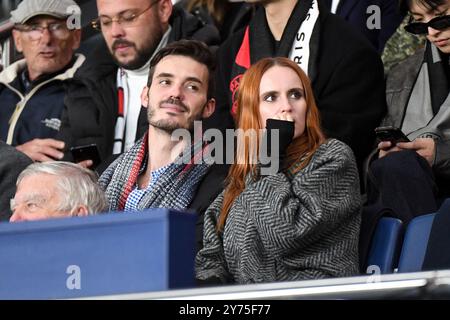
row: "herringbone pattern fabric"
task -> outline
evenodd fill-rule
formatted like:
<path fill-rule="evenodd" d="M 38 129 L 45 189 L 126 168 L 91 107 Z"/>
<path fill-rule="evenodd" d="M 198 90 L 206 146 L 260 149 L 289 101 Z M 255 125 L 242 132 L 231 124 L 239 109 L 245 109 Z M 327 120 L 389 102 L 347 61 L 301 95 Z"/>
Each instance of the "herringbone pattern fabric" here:
<path fill-rule="evenodd" d="M 204 231 L 204 247 L 198 254 L 196 260 L 196 277 L 203 280 L 212 277 L 219 277 L 225 282 L 245 283 L 299 280 L 353 275 L 358 274 L 358 244 L 361 203 L 358 174 L 354 157 L 350 148 L 340 141 L 332 139 L 320 146 L 309 164 L 291 178 L 282 173 L 257 180 L 247 179 L 246 189 L 235 201 L 229 213 L 223 233 L 217 234 L 216 225 L 223 199 L 223 193 L 216 199 L 205 214 Z"/>

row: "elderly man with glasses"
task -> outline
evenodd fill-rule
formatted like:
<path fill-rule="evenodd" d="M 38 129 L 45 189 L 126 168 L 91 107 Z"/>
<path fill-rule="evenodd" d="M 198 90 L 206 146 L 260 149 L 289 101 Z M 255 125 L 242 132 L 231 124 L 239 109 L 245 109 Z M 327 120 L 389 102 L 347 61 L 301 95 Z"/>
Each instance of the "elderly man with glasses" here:
<path fill-rule="evenodd" d="M 11 21 L 15 24 L 12 33 L 16 49 L 23 54 L 24 59 L 16 62 L 5 69 L 0 75 L 0 139 L 15 147 L 35 161 L 44 161 L 57 160 L 63 157 L 64 142 L 55 139 L 60 128 L 66 85 L 72 78 L 75 72 L 85 59 L 82 55 L 74 55 L 74 51 L 80 46 L 81 31 L 71 21 L 73 14 L 79 14 L 80 10 L 76 3 L 71 0 L 53 1 L 49 0 L 23 0 L 15 10 L 11 12 Z"/>
<path fill-rule="evenodd" d="M 363 214 L 361 239 L 367 239 L 361 248 L 367 248 L 370 236 L 380 215 L 396 216 L 406 223 L 416 216 L 434 212 L 438 209 L 443 198 L 450 196 L 450 71 L 449 63 L 450 47 L 450 0 L 402 0 L 401 5 L 410 12 L 411 20 L 404 30 L 417 35 L 424 34 L 427 39 L 425 48 L 418 50 L 415 54 L 393 68 L 387 76 L 386 91 L 388 113 L 382 124 L 400 129 L 409 138 L 410 142 L 399 142 L 390 138 L 381 140 L 370 164 L 368 178 L 368 204 Z"/>
<path fill-rule="evenodd" d="M 57 161 L 59 162 L 35 163 L 30 165 L 17 177 L 17 190 L 10 202 L 12 214 L 10 222 L 28 221 L 45 219 L 91 215 L 104 212 L 107 208 L 107 202 L 105 194 L 97 183 L 97 175 L 90 170 L 75 164 L 67 162 Z"/>
<path fill-rule="evenodd" d="M 202 41 L 209 45 L 217 44 L 219 40 L 218 31 L 213 25 L 202 21 L 182 9 L 173 8 L 171 0 L 97 0 L 98 18 L 92 22 L 92 26 L 101 32 L 103 39 L 88 57 L 86 62 L 75 75 L 76 81 L 69 88 L 60 134 L 60 138 L 72 147 L 90 144 L 96 144 L 103 162 L 108 164 L 108 159 L 129 150 L 148 128 L 145 109 L 141 107 L 141 93 L 147 82 L 150 60 L 158 51 L 169 43 L 182 39 L 193 39 Z M 71 154 L 67 154 L 66 160 L 72 160 Z"/>

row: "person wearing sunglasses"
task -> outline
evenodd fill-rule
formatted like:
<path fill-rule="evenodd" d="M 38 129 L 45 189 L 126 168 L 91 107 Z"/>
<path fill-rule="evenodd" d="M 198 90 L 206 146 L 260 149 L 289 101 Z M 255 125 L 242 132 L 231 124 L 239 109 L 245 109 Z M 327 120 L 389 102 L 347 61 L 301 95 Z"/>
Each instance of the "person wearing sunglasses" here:
<path fill-rule="evenodd" d="M 443 198 L 450 196 L 450 70 L 449 65 L 450 43 L 450 0 L 401 0 L 401 6 L 409 11 L 411 18 L 404 30 L 417 35 L 424 34 L 427 39 L 425 47 L 418 50 L 415 54 L 393 68 L 387 76 L 386 91 L 388 113 L 381 125 L 400 128 L 411 142 L 394 143 L 390 141 L 381 141 L 371 160 L 368 175 L 368 204 L 364 210 L 362 224 L 362 237 L 369 239 L 379 217 L 384 214 L 400 218 L 405 224 L 416 216 L 434 212 L 438 209 Z M 367 243 L 361 247 L 369 247 Z"/>
<path fill-rule="evenodd" d="M 211 24 L 205 24 L 184 10 L 173 8 L 171 0 L 97 0 L 98 18 L 92 22 L 92 27 L 101 32 L 101 39 L 88 56 L 85 64 L 75 76 L 77 83 L 69 87 L 59 139 L 64 140 L 68 147 L 96 144 L 104 167 L 110 163 L 110 159 L 130 149 L 143 134 L 148 126 L 145 109 L 141 107 L 141 93 L 147 82 L 150 60 L 158 51 L 169 43 L 185 38 L 203 41 L 209 45 L 219 44 L 219 31 Z M 68 151 L 64 160 L 73 160 Z"/>
<path fill-rule="evenodd" d="M 440 31 L 444 30 L 450 27 L 450 15 L 445 14 L 448 12 L 443 12 L 443 14 L 431 19 L 430 21 L 426 22 L 415 21 L 413 16 L 411 16 L 409 24 L 405 26 L 405 30 L 413 34 L 418 34 L 416 35 L 425 34 L 429 34 L 429 27 L 435 30 Z M 436 45 L 440 47 L 444 47 L 448 42 L 436 41 Z M 434 41 L 430 39 L 430 41 Z"/>

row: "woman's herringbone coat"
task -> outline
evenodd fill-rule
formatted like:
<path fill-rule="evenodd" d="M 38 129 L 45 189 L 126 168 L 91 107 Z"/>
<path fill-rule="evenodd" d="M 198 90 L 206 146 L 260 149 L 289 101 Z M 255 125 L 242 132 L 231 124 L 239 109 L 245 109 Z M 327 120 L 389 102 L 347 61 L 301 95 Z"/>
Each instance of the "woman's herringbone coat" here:
<path fill-rule="evenodd" d="M 223 282 L 247 283 L 298 280 L 355 275 L 359 273 L 358 264 L 358 244 L 361 204 L 358 173 L 353 153 L 349 147 L 340 141 L 332 139 L 320 146 L 309 164 L 292 177 L 282 173 L 265 177 L 256 181 L 249 179 L 245 189 L 236 199 L 229 212 L 223 233 L 218 233 L 216 227 L 223 199 L 223 193 L 216 199 L 206 212 L 204 224 L 204 247 L 198 254 L 196 260 L 196 276 L 200 281 L 217 277 Z"/>

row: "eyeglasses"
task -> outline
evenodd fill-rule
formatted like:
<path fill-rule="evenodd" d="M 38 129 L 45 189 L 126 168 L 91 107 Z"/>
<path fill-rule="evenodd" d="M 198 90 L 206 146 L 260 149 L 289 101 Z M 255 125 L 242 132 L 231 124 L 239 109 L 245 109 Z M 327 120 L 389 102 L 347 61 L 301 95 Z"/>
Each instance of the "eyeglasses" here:
<path fill-rule="evenodd" d="M 105 29 L 109 29 L 112 25 L 113 22 L 116 22 L 125 28 L 130 27 L 136 22 L 139 17 L 152 8 L 154 4 L 158 3 L 161 0 L 156 0 L 151 3 L 149 7 L 142 11 L 143 12 L 137 13 L 125 12 L 124 14 L 120 14 L 116 17 L 111 18 L 109 17 L 100 17 L 92 21 L 91 24 L 92 27 L 97 30 Z"/>
<path fill-rule="evenodd" d="M 48 30 L 51 35 L 56 38 L 60 39 L 64 39 L 68 36 L 69 32 L 65 22 L 59 23 L 51 23 L 45 26 L 39 25 L 15 25 L 14 28 L 19 31 L 24 33 L 28 36 L 30 40 L 35 41 L 41 39 L 43 34 L 44 30 Z"/>
<path fill-rule="evenodd" d="M 450 15 L 444 15 L 446 16 L 442 16 L 434 18 L 427 23 L 418 22 L 414 22 L 410 23 L 404 27 L 407 32 L 414 34 L 427 34 L 428 32 L 428 28 L 430 27 L 437 30 L 443 30 L 449 27 L 450 27 Z"/>

